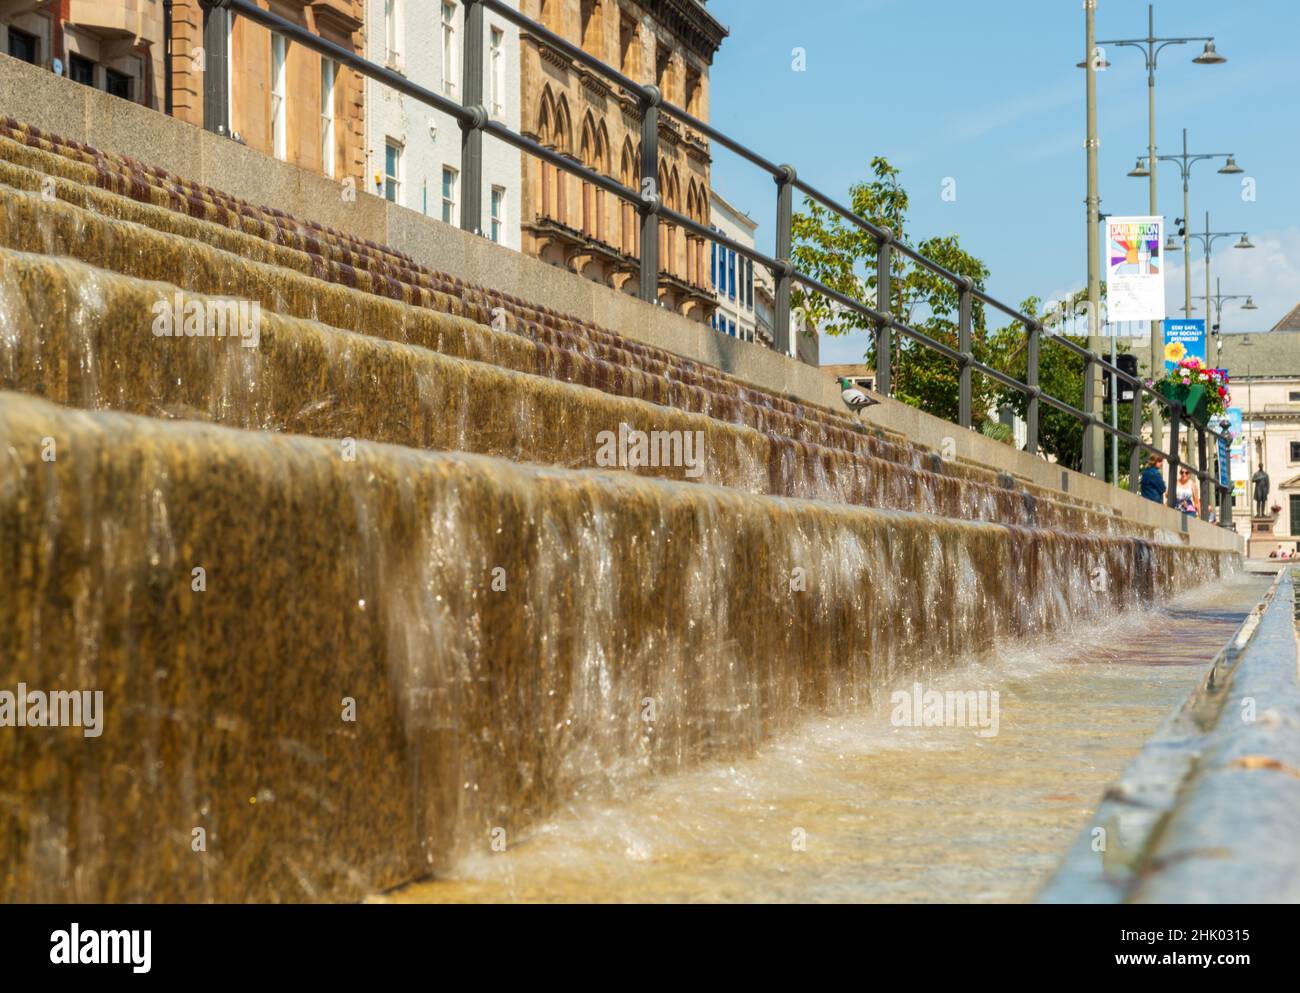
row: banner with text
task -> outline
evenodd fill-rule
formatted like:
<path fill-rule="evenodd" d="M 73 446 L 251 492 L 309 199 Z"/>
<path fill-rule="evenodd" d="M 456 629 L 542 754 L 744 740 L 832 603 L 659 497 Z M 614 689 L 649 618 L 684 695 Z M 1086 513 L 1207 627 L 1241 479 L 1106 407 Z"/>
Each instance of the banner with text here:
<path fill-rule="evenodd" d="M 1193 357 L 1199 359 L 1202 365 L 1207 365 L 1207 344 L 1205 323 L 1204 319 L 1166 319 L 1163 323 L 1164 358 L 1166 371 L 1171 370 L 1183 359 Z"/>
<path fill-rule="evenodd" d="M 1165 315 L 1164 279 L 1162 249 L 1163 239 L 1163 218 L 1156 216 L 1113 216 L 1106 219 L 1107 299 L 1107 318 L 1111 323 L 1128 320 L 1143 321 L 1163 320 Z"/>

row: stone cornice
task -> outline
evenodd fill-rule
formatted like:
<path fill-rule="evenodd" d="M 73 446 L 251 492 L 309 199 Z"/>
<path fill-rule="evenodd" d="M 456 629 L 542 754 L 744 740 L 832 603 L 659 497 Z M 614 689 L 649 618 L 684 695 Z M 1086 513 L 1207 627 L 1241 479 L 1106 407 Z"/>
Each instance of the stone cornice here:
<path fill-rule="evenodd" d="M 688 156 L 706 165 L 711 164 L 712 159 L 707 145 L 702 143 L 692 135 L 688 137 L 685 143 L 685 148 Z"/>
<path fill-rule="evenodd" d="M 710 15 L 702 5 L 694 0 L 636 0 L 636 2 L 675 35 L 681 38 L 694 53 L 711 65 L 714 55 L 729 32 L 727 28 Z"/>
<path fill-rule="evenodd" d="M 538 36 L 526 30 L 521 30 L 520 35 L 521 42 L 527 42 L 536 48 L 541 59 L 562 70 L 573 70 L 576 66 L 569 57 L 554 49 Z"/>
<path fill-rule="evenodd" d="M 614 91 L 600 76 L 583 66 L 574 63 L 573 70 L 580 80 L 583 87 L 596 98 L 602 101 L 607 100 Z"/>
<path fill-rule="evenodd" d="M 309 4 L 319 31 L 321 24 L 330 27 L 350 39 L 353 34 L 361 30 L 363 22 L 353 14 L 351 4 L 346 0 L 314 0 Z"/>

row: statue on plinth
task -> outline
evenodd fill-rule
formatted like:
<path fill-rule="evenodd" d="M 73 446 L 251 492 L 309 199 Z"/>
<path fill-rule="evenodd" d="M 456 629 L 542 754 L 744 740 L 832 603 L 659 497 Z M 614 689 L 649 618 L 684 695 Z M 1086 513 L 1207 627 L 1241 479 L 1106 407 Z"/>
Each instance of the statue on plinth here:
<path fill-rule="evenodd" d="M 1270 478 L 1261 466 L 1252 477 L 1255 517 L 1265 517 L 1269 511 L 1267 505 L 1270 489 Z"/>

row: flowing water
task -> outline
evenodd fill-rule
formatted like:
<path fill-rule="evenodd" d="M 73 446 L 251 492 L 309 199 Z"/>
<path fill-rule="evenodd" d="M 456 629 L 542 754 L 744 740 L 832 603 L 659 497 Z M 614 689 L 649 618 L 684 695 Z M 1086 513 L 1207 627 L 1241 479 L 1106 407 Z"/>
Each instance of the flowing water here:
<path fill-rule="evenodd" d="M 751 760 L 722 763 L 569 803 L 561 813 L 493 850 L 491 834 L 482 837 L 481 851 L 464 859 L 441 879 L 419 883 L 375 899 L 399 902 L 522 901 L 769 901 L 975 902 L 1028 900 L 1047 879 L 1102 794 L 1163 718 L 1183 699 L 1268 585 L 1266 578 L 1248 576 L 1181 595 L 1166 609 L 1140 611 L 1068 639 L 999 652 L 996 662 L 977 662 L 928 681 L 927 688 L 1000 690 L 998 735 L 982 738 L 971 728 L 891 726 L 888 703 L 853 717 L 815 719 L 765 745 Z"/>
<path fill-rule="evenodd" d="M 30 733 L 0 737 L 0 900 L 317 900 L 358 898 L 431 873 L 456 874 L 447 897 L 630 896 L 629 866 L 679 865 L 644 887 L 646 896 L 808 895 L 802 865 L 838 881 L 845 866 L 885 864 L 861 847 L 904 844 L 903 826 L 1016 755 L 1035 756 L 1052 713 L 1082 713 L 1089 696 L 1167 707 L 1180 666 L 1125 688 L 1120 666 L 1089 669 L 1008 648 L 995 668 L 952 668 L 1002 645 L 1036 644 L 1080 624 L 1104 625 L 1237 567 L 1236 553 L 1199 548 L 1065 493 L 998 478 L 996 469 L 945 460 L 836 411 L 756 388 L 718 370 L 491 289 L 468 286 L 392 251 L 0 118 L 0 688 L 92 686 L 105 691 L 104 737 Z M 1007 711 L 998 737 L 881 731 L 881 715 L 894 688 L 979 677 L 1003 687 Z M 257 337 L 157 334 L 154 316 L 215 297 L 264 309 Z M 599 437 L 626 429 L 700 438 L 699 464 L 607 464 Z M 809 838 L 801 862 L 785 863 L 764 846 L 798 828 Z M 487 834 L 508 840 L 504 857 L 474 862 Z M 950 859 L 979 863 L 956 829 L 946 836 Z M 1089 720 L 1129 728 L 1125 710 L 1103 708 Z M 1091 764 L 1067 780 L 1081 811 Z M 583 844 L 565 823 L 606 827 Z M 735 877 L 768 881 L 737 891 Z M 202 827 L 205 858 L 190 846 Z"/>

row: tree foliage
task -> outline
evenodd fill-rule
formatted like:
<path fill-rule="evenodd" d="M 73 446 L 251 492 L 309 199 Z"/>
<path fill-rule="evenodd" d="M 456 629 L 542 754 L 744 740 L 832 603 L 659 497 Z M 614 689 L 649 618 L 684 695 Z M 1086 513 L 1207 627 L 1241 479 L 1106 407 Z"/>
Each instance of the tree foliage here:
<path fill-rule="evenodd" d="M 842 295 L 877 306 L 877 248 L 874 236 L 812 200 L 806 198 L 803 211 L 793 216 L 794 260 L 796 267 Z M 959 293 L 953 284 L 895 251 L 891 261 L 889 311 L 895 319 L 936 340 L 957 348 Z M 950 421 L 958 417 L 958 370 L 954 361 L 923 346 L 901 332 L 895 334 L 892 357 L 894 397 Z M 855 214 L 892 231 L 895 239 L 911 246 L 907 217 L 909 199 L 898 178 L 900 172 L 881 156 L 871 159 L 872 180 L 856 183 L 850 190 L 850 204 Z M 791 302 L 824 333 L 836 336 L 873 328 L 867 316 L 832 302 L 820 294 L 796 286 Z M 916 250 L 951 272 L 969 277 L 975 287 L 982 289 L 989 274 L 982 262 L 962 249 L 956 235 L 926 238 L 915 245 Z M 983 304 L 976 301 L 972 309 L 972 352 L 983 361 L 988 357 L 988 335 Z M 994 393 L 989 383 L 973 383 L 972 408 L 977 428 L 986 417 Z M 865 360 L 874 364 L 874 336 L 869 341 Z"/>
<path fill-rule="evenodd" d="M 809 198 L 793 219 L 793 261 L 797 268 L 836 292 L 878 308 L 875 236 Z M 888 308 L 893 318 L 937 341 L 957 348 L 960 293 L 953 284 L 895 251 L 892 257 Z M 895 331 L 892 357 L 893 397 L 954 422 L 958 418 L 959 380 L 956 362 Z M 1041 300 L 1033 296 L 1019 305 L 1021 313 L 1044 322 L 1045 330 L 1039 352 L 1039 383 L 1044 392 L 1082 409 L 1083 359 L 1071 350 L 1047 341 L 1048 335 L 1061 334 L 1082 345 L 1086 338 L 1065 334 L 1071 319 L 1087 301 L 1083 291 L 1043 314 Z M 854 213 L 880 227 L 890 228 L 896 240 L 912 246 L 908 223 L 909 196 L 899 181 L 899 171 L 881 156 L 871 159 L 871 178 L 851 186 L 849 203 Z M 1026 327 L 1016 320 L 990 330 L 985 306 L 977 299 L 972 306 L 972 352 L 976 359 L 1023 382 L 1027 368 Z M 869 317 L 796 284 L 791 303 L 824 334 L 835 336 L 874 329 Z M 1082 427 L 1072 416 L 1040 402 L 1039 447 L 1063 465 L 1076 469 L 1081 465 Z M 984 290 L 990 272 L 979 259 L 962 249 L 956 235 L 929 237 L 914 244 L 916 250 L 952 273 L 968 277 L 977 289 Z M 1006 406 L 1025 418 L 1028 404 L 1023 393 L 976 373 L 972 378 L 972 418 L 977 431 L 996 419 L 990 413 Z M 863 361 L 875 363 L 875 338 L 871 334 Z"/>

